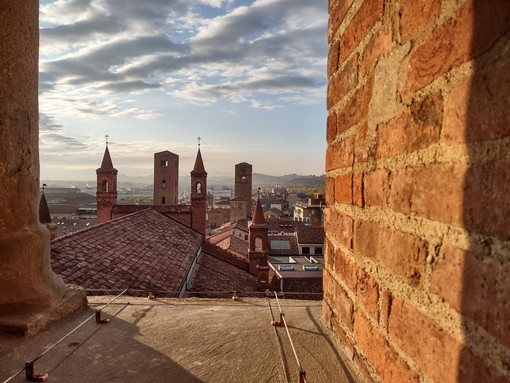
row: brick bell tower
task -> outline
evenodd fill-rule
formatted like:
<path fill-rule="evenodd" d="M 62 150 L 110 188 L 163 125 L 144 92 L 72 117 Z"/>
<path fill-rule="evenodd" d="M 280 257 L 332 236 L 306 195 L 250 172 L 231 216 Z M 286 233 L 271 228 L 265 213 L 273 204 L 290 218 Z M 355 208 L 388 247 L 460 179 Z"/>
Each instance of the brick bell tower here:
<path fill-rule="evenodd" d="M 116 204 L 117 196 L 117 175 L 118 171 L 113 166 L 108 147 L 108 135 L 106 135 L 106 146 L 101 165 L 101 167 L 96 170 L 97 180 L 96 198 L 97 208 L 97 223 L 102 223 L 111 220 L 111 213 L 112 207 Z"/>
<path fill-rule="evenodd" d="M 257 201 L 253 218 L 251 225 L 249 227 L 249 250 L 248 254 L 249 264 L 249 272 L 254 275 L 258 276 L 258 286 L 260 289 L 264 289 L 268 287 L 269 270 L 268 259 L 268 253 L 269 249 L 268 242 L 268 227 L 265 220 L 259 197 Z"/>
<path fill-rule="evenodd" d="M 191 225 L 193 229 L 203 234 L 206 232 L 206 221 L 207 199 L 207 173 L 205 170 L 200 149 L 200 136 L 199 139 L 198 150 L 194 167 L 190 173 L 191 177 Z"/>

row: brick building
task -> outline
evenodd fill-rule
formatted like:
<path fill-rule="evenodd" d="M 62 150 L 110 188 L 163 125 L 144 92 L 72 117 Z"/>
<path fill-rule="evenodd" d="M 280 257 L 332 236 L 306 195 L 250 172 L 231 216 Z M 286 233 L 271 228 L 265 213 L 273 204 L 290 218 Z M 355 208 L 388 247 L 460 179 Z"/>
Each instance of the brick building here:
<path fill-rule="evenodd" d="M 510 5 L 509 1 L 333 0 L 329 2 L 328 110 L 326 167 L 327 177 L 326 257 L 324 279 L 324 319 L 334 330 L 365 382 L 508 382 L 510 353 L 510 238 L 508 185 L 510 181 L 510 116 L 509 112 L 510 58 Z"/>
<path fill-rule="evenodd" d="M 244 199 L 246 202 L 246 211 L 245 218 L 251 218 L 252 216 L 252 165 L 246 162 L 242 162 L 235 165 L 235 176 L 234 197 L 238 197 Z"/>
<path fill-rule="evenodd" d="M 153 204 L 156 205 L 178 205 L 178 189 L 179 167 L 179 156 L 169 151 L 163 151 L 154 154 L 154 181 Z"/>

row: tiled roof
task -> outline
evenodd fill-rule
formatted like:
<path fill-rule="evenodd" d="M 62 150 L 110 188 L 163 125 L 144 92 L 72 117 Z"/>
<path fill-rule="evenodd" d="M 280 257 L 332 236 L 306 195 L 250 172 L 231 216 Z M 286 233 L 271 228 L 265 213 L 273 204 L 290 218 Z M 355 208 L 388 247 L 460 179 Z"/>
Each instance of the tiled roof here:
<path fill-rule="evenodd" d="M 101 166 L 98 170 L 117 170 L 115 169 L 114 169 L 113 165 L 109 151 L 108 146 L 106 146 L 102 161 Z"/>
<path fill-rule="evenodd" d="M 176 291 L 180 289 L 189 270 L 194 257 L 202 242 L 202 235 L 186 226 L 152 209 L 146 209 L 55 240 L 51 242 L 51 258 L 53 270 L 61 275 L 66 283 L 73 283 L 89 289 L 122 289 L 126 288 L 159 291 Z"/>
<path fill-rule="evenodd" d="M 325 235 L 323 227 L 297 226 L 297 232 L 298 242 L 301 244 L 323 244 Z"/>
<path fill-rule="evenodd" d="M 232 291 L 254 292 L 257 291 L 257 277 L 251 274 L 247 271 L 226 262 L 206 252 L 202 252 L 197 263 L 194 275 L 188 289 L 189 291 L 204 292 L 216 292 L 216 294 L 193 294 L 200 296 L 222 296 L 217 292 L 225 292 L 224 296 L 231 296 Z"/>

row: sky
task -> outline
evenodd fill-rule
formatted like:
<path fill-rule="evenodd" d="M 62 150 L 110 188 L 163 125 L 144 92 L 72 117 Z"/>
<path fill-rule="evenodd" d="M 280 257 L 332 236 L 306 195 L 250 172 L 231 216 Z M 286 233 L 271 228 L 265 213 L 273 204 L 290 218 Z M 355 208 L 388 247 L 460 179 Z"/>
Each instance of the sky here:
<path fill-rule="evenodd" d="M 143 176 L 152 174 L 154 153 L 167 150 L 180 155 L 180 175 L 187 175 L 192 169 L 200 136 L 202 157 L 209 175 L 233 175 L 235 163 L 251 162 L 254 172 L 273 175 L 296 174 L 307 175 L 324 173 L 326 114 L 327 0 L 40 0 L 39 104 L 41 180 L 94 180 L 105 148 L 105 134 L 114 165 L 122 175 Z"/>

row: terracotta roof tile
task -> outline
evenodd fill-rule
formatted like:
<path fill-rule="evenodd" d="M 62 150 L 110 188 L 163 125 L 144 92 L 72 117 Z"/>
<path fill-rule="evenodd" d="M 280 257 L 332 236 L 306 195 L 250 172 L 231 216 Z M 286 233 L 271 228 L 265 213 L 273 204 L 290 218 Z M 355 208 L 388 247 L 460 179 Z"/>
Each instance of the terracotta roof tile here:
<path fill-rule="evenodd" d="M 298 242 L 301 244 L 323 244 L 325 236 L 324 228 L 322 227 L 298 226 L 296 231 L 297 231 Z"/>
<path fill-rule="evenodd" d="M 176 291 L 180 289 L 191 265 L 194 257 L 202 242 L 202 235 L 180 223 L 152 209 L 146 209 L 55 240 L 51 244 L 52 266 L 55 271 L 63 276 L 65 283 L 74 283 L 89 289 L 121 289 L 126 288 L 159 291 Z"/>

